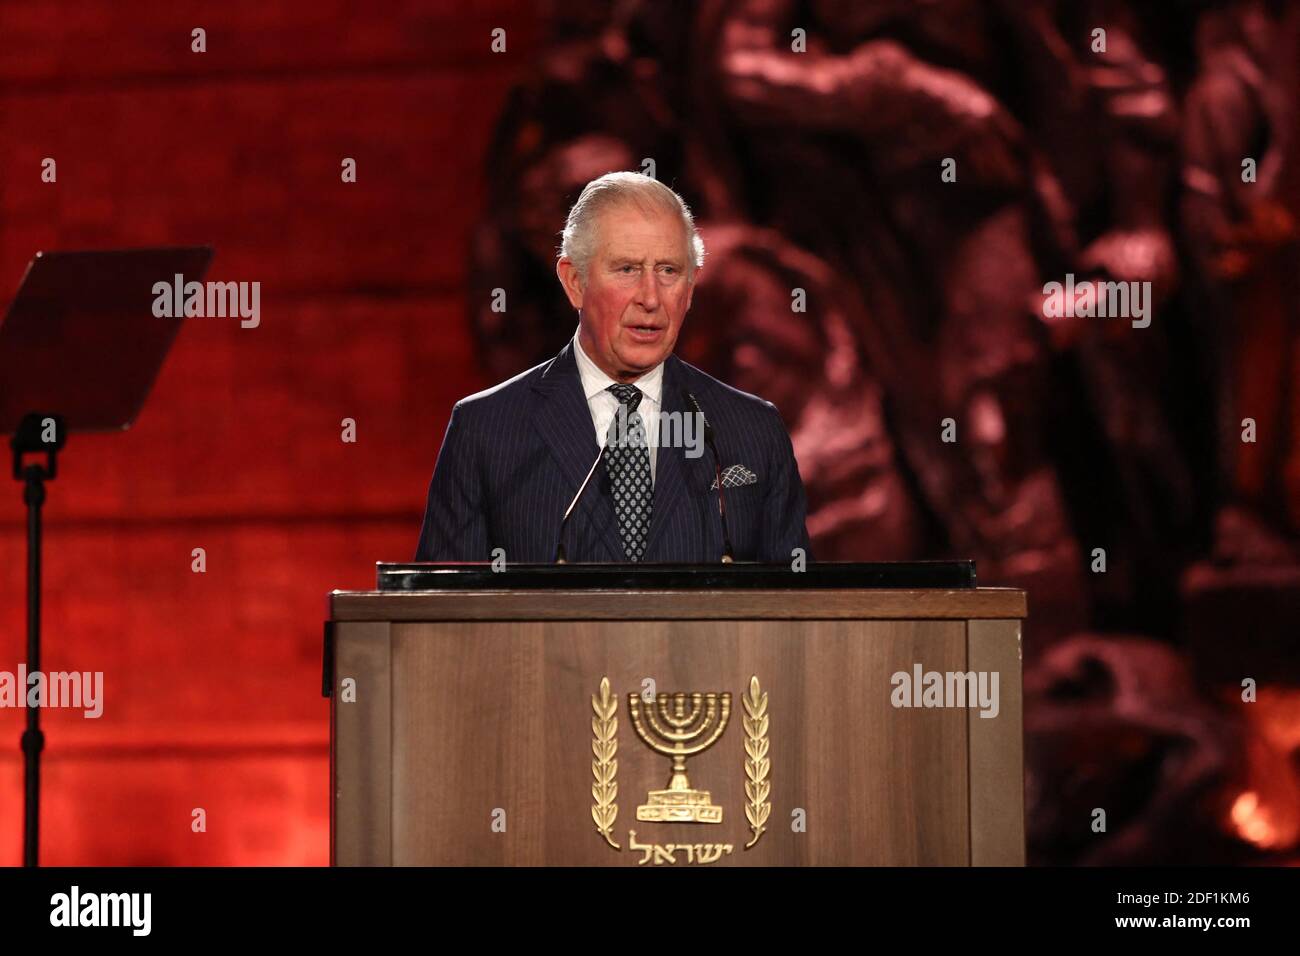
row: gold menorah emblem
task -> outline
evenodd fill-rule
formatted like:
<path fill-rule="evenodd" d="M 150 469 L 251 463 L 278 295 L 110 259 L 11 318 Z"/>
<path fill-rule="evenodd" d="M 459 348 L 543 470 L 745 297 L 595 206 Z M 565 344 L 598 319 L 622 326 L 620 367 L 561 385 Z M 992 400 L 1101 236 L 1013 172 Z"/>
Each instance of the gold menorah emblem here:
<path fill-rule="evenodd" d="M 686 759 L 707 749 L 721 737 L 729 720 L 731 708 L 731 693 L 660 693 L 642 711 L 642 701 L 636 693 L 628 693 L 628 705 L 635 731 L 642 741 L 654 751 L 672 759 L 672 773 L 666 789 L 648 791 L 647 803 L 637 807 L 637 821 L 657 822 L 722 823 L 722 807 L 712 805 L 709 791 L 692 789 L 687 776 Z"/>

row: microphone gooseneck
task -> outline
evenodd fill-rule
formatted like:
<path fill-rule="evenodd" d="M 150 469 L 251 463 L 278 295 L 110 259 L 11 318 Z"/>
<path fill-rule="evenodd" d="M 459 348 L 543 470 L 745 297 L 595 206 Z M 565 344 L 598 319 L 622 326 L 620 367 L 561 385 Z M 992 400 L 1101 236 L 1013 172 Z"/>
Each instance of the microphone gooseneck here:
<path fill-rule="evenodd" d="M 564 533 L 573 512 L 596 471 L 606 454 L 606 446 L 602 446 L 596 458 L 574 497 L 563 515 L 557 538 L 557 545 L 555 551 L 555 563 L 560 564 L 567 563 L 564 542 Z"/>
<path fill-rule="evenodd" d="M 683 390 L 683 398 L 699 417 L 703 425 L 704 439 L 712 454 L 715 464 L 715 478 L 718 490 L 719 502 L 719 511 L 723 544 L 722 563 L 734 563 L 733 551 L 728 528 L 720 458 L 714 439 L 714 431 L 695 396 L 689 390 Z"/>

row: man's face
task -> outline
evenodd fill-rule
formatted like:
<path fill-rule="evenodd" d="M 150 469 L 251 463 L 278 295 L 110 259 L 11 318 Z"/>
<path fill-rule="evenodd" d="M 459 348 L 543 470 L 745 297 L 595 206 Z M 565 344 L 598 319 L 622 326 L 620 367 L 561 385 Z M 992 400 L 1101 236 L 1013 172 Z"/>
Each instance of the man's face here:
<path fill-rule="evenodd" d="M 693 293 L 693 281 L 687 278 L 688 252 L 685 227 L 680 217 L 664 211 L 643 212 L 634 205 L 614 206 L 602 211 L 595 222 L 596 244 L 584 282 L 569 259 L 560 259 L 556 269 L 571 303 L 580 311 L 579 342 L 592 361 L 616 382 L 631 382 L 652 369 L 672 353 Z"/>

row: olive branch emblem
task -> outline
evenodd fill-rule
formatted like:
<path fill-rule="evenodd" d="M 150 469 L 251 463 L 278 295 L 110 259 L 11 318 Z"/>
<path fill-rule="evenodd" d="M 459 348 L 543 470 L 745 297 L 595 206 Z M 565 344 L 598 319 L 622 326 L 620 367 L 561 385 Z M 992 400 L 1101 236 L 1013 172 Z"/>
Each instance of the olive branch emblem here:
<path fill-rule="evenodd" d="M 592 771 L 593 775 L 592 794 L 593 798 L 592 817 L 598 831 L 613 849 L 621 849 L 611 836 L 612 829 L 617 816 L 617 761 L 615 757 L 617 750 L 617 698 L 611 695 L 608 678 L 603 676 L 599 688 L 599 695 L 592 695 L 592 706 L 594 714 L 592 721 Z"/>
<path fill-rule="evenodd" d="M 765 691 L 761 692 L 758 678 L 752 675 L 748 690 L 741 698 L 744 712 L 742 722 L 745 735 L 745 771 L 747 779 L 744 787 L 747 800 L 745 811 L 753 836 L 743 849 L 748 850 L 756 844 L 765 830 L 772 807 L 768 799 L 771 790 L 768 730 L 769 722 L 767 714 L 768 696 Z"/>

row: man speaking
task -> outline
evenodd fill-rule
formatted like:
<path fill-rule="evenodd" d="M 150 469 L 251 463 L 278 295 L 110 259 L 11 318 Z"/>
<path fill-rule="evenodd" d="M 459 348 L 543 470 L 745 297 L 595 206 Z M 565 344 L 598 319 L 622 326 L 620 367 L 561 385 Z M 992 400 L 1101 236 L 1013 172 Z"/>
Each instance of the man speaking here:
<path fill-rule="evenodd" d="M 416 561 L 488 561 L 502 553 L 507 562 L 708 562 L 739 560 L 790 563 L 796 548 L 808 553 L 805 494 L 787 430 L 772 403 L 729 387 L 672 355 L 705 253 L 687 204 L 669 187 L 639 173 L 615 172 L 589 182 L 570 211 L 563 231 L 557 274 L 580 319 L 576 335 L 555 358 L 455 404 L 431 482 Z"/>

